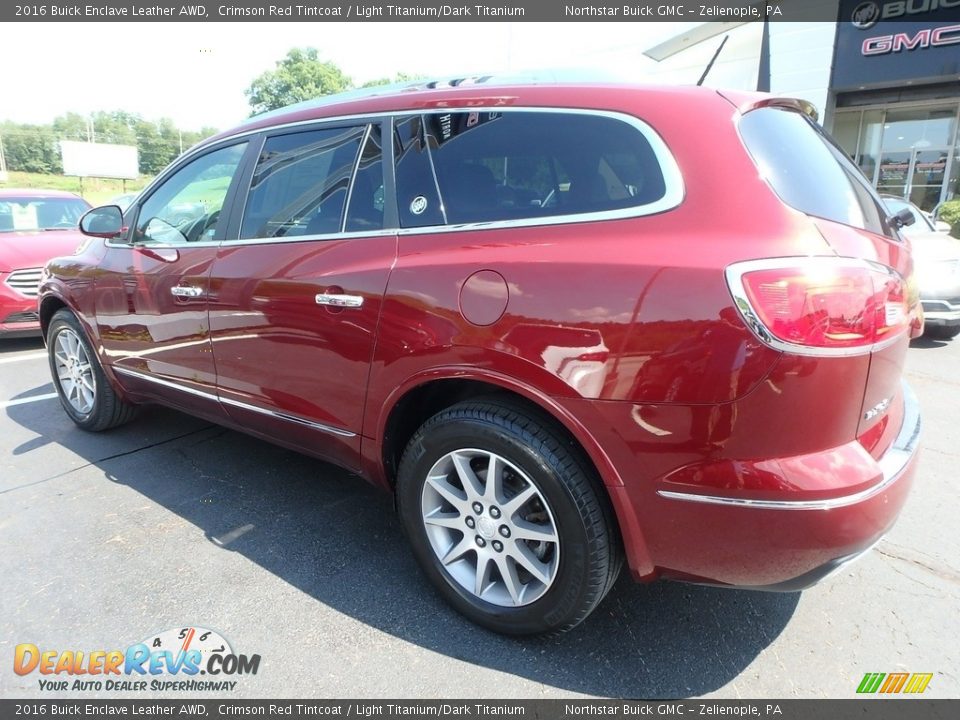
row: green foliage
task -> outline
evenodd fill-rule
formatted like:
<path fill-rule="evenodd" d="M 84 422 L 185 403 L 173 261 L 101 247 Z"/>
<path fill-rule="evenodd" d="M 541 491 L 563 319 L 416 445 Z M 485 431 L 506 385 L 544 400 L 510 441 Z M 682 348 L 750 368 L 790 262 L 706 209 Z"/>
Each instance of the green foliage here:
<path fill-rule="evenodd" d="M 62 173 L 62 165 L 57 136 L 52 127 L 48 126 L 2 122 L 0 126 L 0 138 L 2 140 L 7 169 L 38 173 Z"/>
<path fill-rule="evenodd" d="M 397 84 L 401 83 L 412 82 L 419 79 L 422 79 L 423 76 L 398 72 L 393 79 L 386 77 L 368 81 L 359 86 L 363 88 L 377 87 L 383 85 Z"/>
<path fill-rule="evenodd" d="M 960 239 L 960 199 L 955 199 L 944 203 L 939 212 L 938 218 L 952 226 L 950 234 L 952 237 Z"/>
<path fill-rule="evenodd" d="M 351 79 L 341 71 L 339 67 L 332 62 L 320 60 L 316 48 L 292 48 L 284 59 L 277 62 L 275 69 L 266 71 L 256 78 L 245 91 L 253 115 L 272 110 L 291 104 L 321 96 L 338 93 L 349 89 L 352 85 Z"/>
<path fill-rule="evenodd" d="M 141 174 L 154 175 L 165 167 L 184 150 L 188 149 L 201 140 L 218 132 L 210 127 L 198 131 L 180 131 L 170 119 L 164 118 L 158 121 L 148 121 L 137 115 L 118 110 L 97 112 L 90 116 L 69 112 L 54 119 L 51 125 L 33 125 L 8 122 L 0 123 L 0 131 L 6 163 L 9 170 L 33 173 L 63 173 L 59 144 L 61 140 L 84 141 L 137 146 L 139 154 L 139 169 Z"/>

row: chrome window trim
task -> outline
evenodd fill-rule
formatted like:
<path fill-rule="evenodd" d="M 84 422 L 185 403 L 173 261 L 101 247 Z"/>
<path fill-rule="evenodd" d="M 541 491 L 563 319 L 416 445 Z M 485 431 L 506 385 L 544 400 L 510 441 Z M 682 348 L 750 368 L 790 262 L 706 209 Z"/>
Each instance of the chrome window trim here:
<path fill-rule="evenodd" d="M 863 502 L 881 493 L 898 480 L 917 451 L 922 426 L 918 399 L 907 383 L 901 382 L 904 401 L 904 416 L 900 431 L 891 446 L 877 462 L 881 472 L 880 482 L 859 492 L 838 497 L 818 500 L 769 500 L 729 497 L 663 490 L 658 490 L 657 495 L 669 499 L 734 507 L 768 510 L 797 510 L 818 511 L 845 507 Z"/>
<path fill-rule="evenodd" d="M 743 275 L 751 271 L 823 264 L 832 267 L 850 267 L 863 268 L 886 273 L 903 279 L 896 271 L 882 264 L 858 258 L 833 256 L 809 256 L 770 258 L 738 262 L 725 267 L 725 277 L 736 308 L 750 330 L 764 344 L 776 350 L 796 355 L 822 357 L 846 357 L 866 354 L 881 350 L 902 339 L 909 331 L 909 325 L 893 335 L 870 345 L 847 348 L 827 348 L 811 347 L 788 342 L 775 337 L 758 316 L 748 298 L 743 282 Z"/>
<path fill-rule="evenodd" d="M 276 418 L 282 420 L 299 424 L 324 432 L 344 437 L 356 437 L 355 433 L 287 413 L 278 412 L 200 390 L 169 380 L 126 368 L 113 366 L 112 370 L 118 374 L 125 375 L 173 389 L 198 397 Z"/>
<path fill-rule="evenodd" d="M 241 244 L 317 241 L 335 239 L 347 239 L 388 235 L 413 235 L 559 225 L 626 219 L 658 214 L 674 209 L 682 203 L 686 191 L 679 165 L 663 139 L 653 127 L 638 117 L 617 111 L 549 106 L 499 106 L 492 103 L 478 106 L 410 109 L 372 113 L 323 117 L 245 130 L 207 145 L 198 146 L 186 152 L 178 161 L 178 165 L 188 163 L 192 158 L 221 144 L 227 145 L 249 136 L 293 128 L 354 121 L 371 123 L 384 118 L 400 119 L 411 116 L 460 112 L 501 112 L 556 113 L 610 118 L 628 124 L 638 131 L 650 145 L 663 176 L 665 189 L 663 197 L 651 203 L 626 208 L 553 216 L 408 228 L 395 227 L 373 232 L 328 234 L 287 238 L 262 238 L 243 240 L 234 239 L 213 243 L 200 242 L 170 245 L 149 245 L 155 248 L 209 247 L 214 246 L 230 247 Z M 169 174 L 164 172 L 140 193 L 144 195 Z M 127 242 L 115 245 L 107 241 L 109 247 L 131 247 Z M 247 198 L 246 194 L 243 199 L 245 208 Z"/>
<path fill-rule="evenodd" d="M 350 208 L 355 181 L 366 144 L 372 132 L 373 123 L 367 123 L 364 131 L 350 176 L 349 180 L 347 196 L 345 200 L 341 221 L 340 229 L 338 234 L 342 234 L 346 233 L 347 218 Z"/>

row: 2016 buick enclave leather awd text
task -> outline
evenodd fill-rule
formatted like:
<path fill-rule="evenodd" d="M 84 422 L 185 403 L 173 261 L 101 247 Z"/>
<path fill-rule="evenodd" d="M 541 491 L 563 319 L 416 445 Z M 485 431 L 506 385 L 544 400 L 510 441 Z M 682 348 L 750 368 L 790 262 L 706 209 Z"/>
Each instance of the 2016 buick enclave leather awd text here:
<path fill-rule="evenodd" d="M 140 403 L 161 403 L 342 465 L 393 494 L 414 554 L 427 577 L 457 610 L 489 628 L 512 634 L 555 632 L 575 626 L 600 603 L 625 563 L 636 580 L 670 578 L 731 586 L 792 590 L 814 583 L 873 545 L 894 523 L 911 486 L 920 422 L 916 400 L 901 379 L 908 342 L 922 329 L 908 245 L 859 171 L 820 129 L 804 101 L 694 88 L 452 83 L 321 101 L 258 117 L 185 153 L 122 213 L 115 206 L 91 210 L 81 224 L 89 239 L 76 255 L 51 261 L 41 281 L 39 308 L 55 384 L 67 414 L 83 429 L 104 430 L 129 420 Z M 189 219 L 175 214 L 186 202 L 204 209 Z"/>

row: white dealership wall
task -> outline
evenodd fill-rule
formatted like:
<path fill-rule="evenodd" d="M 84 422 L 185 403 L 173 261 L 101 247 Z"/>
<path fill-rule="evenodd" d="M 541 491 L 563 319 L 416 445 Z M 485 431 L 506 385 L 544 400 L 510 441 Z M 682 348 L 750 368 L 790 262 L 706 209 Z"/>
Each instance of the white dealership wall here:
<path fill-rule="evenodd" d="M 646 56 L 659 62 L 647 69 L 649 81 L 660 83 L 696 83 L 724 38 L 726 42 L 703 84 L 708 87 L 747 90 L 756 90 L 760 63 L 763 24 L 758 22 L 744 23 L 706 23 L 695 26 L 645 51 Z M 836 22 L 777 22 L 775 18 L 769 23 L 770 63 L 770 91 L 776 94 L 798 97 L 812 102 L 819 110 L 821 119 L 828 126 L 833 107 L 829 89 L 834 51 Z M 819 5 L 824 7 L 824 16 L 836 11 L 836 0 L 809 0 L 804 4 L 812 9 Z"/>

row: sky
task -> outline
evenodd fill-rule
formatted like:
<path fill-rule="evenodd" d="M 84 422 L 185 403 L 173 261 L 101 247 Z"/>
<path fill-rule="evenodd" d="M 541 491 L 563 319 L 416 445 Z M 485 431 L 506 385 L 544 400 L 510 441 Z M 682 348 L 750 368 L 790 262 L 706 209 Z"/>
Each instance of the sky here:
<path fill-rule="evenodd" d="M 249 108 L 243 91 L 256 76 L 274 66 L 292 46 L 313 46 L 359 83 L 401 72 L 432 77 L 452 77 L 510 71 L 574 68 L 589 76 L 598 72 L 625 80 L 642 80 L 645 69 L 654 64 L 641 52 L 683 29 L 687 23 L 336 23 L 137 23 L 26 23 L 8 27 L 0 47 L 0 67 L 4 68 L 0 91 L 0 120 L 46 124 L 67 111 L 85 114 L 101 110 L 127 110 L 149 119 L 170 118 L 182 129 L 197 130 L 206 125 L 225 130 L 249 116 Z"/>

